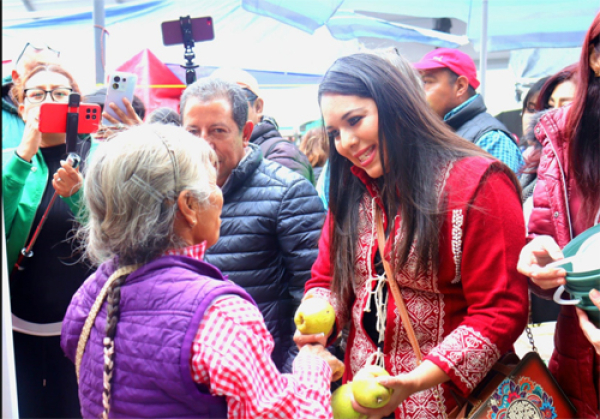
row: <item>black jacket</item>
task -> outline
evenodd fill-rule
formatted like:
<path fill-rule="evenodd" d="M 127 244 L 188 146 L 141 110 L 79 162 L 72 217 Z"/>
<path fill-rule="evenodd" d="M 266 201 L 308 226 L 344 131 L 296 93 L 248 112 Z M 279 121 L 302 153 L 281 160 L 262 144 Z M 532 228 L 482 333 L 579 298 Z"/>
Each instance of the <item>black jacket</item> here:
<path fill-rule="evenodd" d="M 263 119 L 260 123 L 255 126 L 249 141 L 261 147 L 264 158 L 278 163 L 300 174 L 310 181 L 314 186 L 315 182 L 312 167 L 306 155 L 293 143 L 286 139 L 282 138 L 281 134 L 277 131 L 277 127 L 268 119 Z"/>
<path fill-rule="evenodd" d="M 479 138 L 490 131 L 497 130 L 503 132 L 516 143 L 515 138 L 505 125 L 493 116 L 486 112 L 487 109 L 482 97 L 479 95 L 470 103 L 449 118 L 444 121 L 455 130 L 457 134 L 475 144 Z"/>
<path fill-rule="evenodd" d="M 301 176 L 278 164 L 264 159 L 259 148 L 249 143 L 250 151 L 230 176 L 222 188 L 224 199 L 220 240 L 206 252 L 205 260 L 216 266 L 235 283 L 243 287 L 255 300 L 275 341 L 275 346 L 272 357 L 280 371 L 291 372 L 291 364 L 298 349 L 292 339 L 295 328 L 293 317 L 303 295 L 305 282 L 310 278 L 310 271 L 318 252 L 318 242 L 325 215 L 322 204 L 313 186 Z"/>

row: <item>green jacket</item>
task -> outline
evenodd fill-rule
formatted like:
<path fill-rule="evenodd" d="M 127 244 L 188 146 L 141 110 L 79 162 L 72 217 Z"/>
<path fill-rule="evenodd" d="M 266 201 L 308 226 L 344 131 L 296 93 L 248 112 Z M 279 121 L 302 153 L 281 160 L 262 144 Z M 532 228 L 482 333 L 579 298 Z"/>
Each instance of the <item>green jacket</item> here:
<path fill-rule="evenodd" d="M 8 272 L 10 274 L 22 248 L 26 245 L 26 241 L 29 236 L 35 216 L 45 190 L 48 180 L 48 169 L 40 151 L 34 156 L 30 163 L 20 158 L 13 150 L 12 155 L 6 162 L 2 171 L 2 196 L 4 215 Z M 62 198 L 69 206 L 73 214 L 79 214 L 83 189 L 68 198 Z"/>

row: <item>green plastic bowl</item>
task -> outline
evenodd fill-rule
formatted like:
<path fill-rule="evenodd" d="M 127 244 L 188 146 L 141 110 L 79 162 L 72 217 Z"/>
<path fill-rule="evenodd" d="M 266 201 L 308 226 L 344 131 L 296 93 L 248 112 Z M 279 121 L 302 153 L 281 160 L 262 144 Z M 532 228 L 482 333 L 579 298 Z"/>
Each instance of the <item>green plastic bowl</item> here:
<path fill-rule="evenodd" d="M 594 288 L 600 290 L 600 275 L 591 275 L 584 277 L 573 277 L 567 274 L 566 278 L 566 287 L 571 290 L 582 292 L 583 291 L 587 291 L 588 293 Z"/>
<path fill-rule="evenodd" d="M 576 305 L 583 309 L 587 309 L 588 308 L 593 307 L 597 309 L 589 297 L 589 293 L 590 289 L 582 291 L 578 291 L 574 290 L 567 286 L 565 290 L 570 296 L 572 300 L 580 299 L 582 301 Z"/>
<path fill-rule="evenodd" d="M 587 229 L 572 240 L 563 248 L 563 253 L 566 258 L 575 256 L 584 243 L 591 238 L 600 233 L 600 224 L 599 224 Z M 565 269 L 567 273 L 566 279 L 568 284 L 571 281 L 588 281 L 589 279 L 596 278 L 600 279 L 600 268 L 586 271 L 573 271 L 573 265 L 571 262 L 567 262 L 563 265 L 558 265 Z M 600 259 L 600 255 L 598 255 L 598 259 Z"/>

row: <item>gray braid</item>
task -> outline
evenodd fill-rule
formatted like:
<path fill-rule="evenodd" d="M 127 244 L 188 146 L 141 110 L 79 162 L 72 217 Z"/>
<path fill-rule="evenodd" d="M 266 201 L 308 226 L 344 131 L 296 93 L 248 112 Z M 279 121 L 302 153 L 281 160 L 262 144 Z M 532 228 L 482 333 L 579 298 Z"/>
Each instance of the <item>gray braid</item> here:
<path fill-rule="evenodd" d="M 103 341 L 104 351 L 103 384 L 103 389 L 102 398 L 103 408 L 102 419 L 108 419 L 109 415 L 112 379 L 114 367 L 115 352 L 114 347 L 114 339 L 116 332 L 117 323 L 120 316 L 120 309 L 121 287 L 124 283 L 127 275 L 123 275 L 116 279 L 111 285 L 108 291 L 107 298 L 107 309 L 106 336 Z"/>

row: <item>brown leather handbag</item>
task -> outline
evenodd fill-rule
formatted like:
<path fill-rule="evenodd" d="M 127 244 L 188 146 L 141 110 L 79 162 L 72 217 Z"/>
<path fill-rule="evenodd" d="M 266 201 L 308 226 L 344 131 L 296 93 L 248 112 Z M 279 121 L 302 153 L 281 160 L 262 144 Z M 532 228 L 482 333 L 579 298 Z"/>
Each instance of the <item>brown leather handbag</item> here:
<path fill-rule="evenodd" d="M 536 351 L 531 335 L 529 335 L 534 351 L 529 352 L 521 359 L 514 353 L 508 353 L 495 363 L 491 370 L 482 381 L 466 399 L 455 393 L 452 394 L 457 402 L 457 406 L 445 416 L 449 419 L 488 419 L 505 418 L 536 419 L 575 418 L 575 408 L 561 389 Z M 417 365 L 421 363 L 422 355 L 404 302 L 398 285 L 394 278 L 392 270 L 384 255 L 385 236 L 380 209 L 376 213 L 376 218 L 379 250 L 386 274 L 387 281 L 417 360 Z"/>

